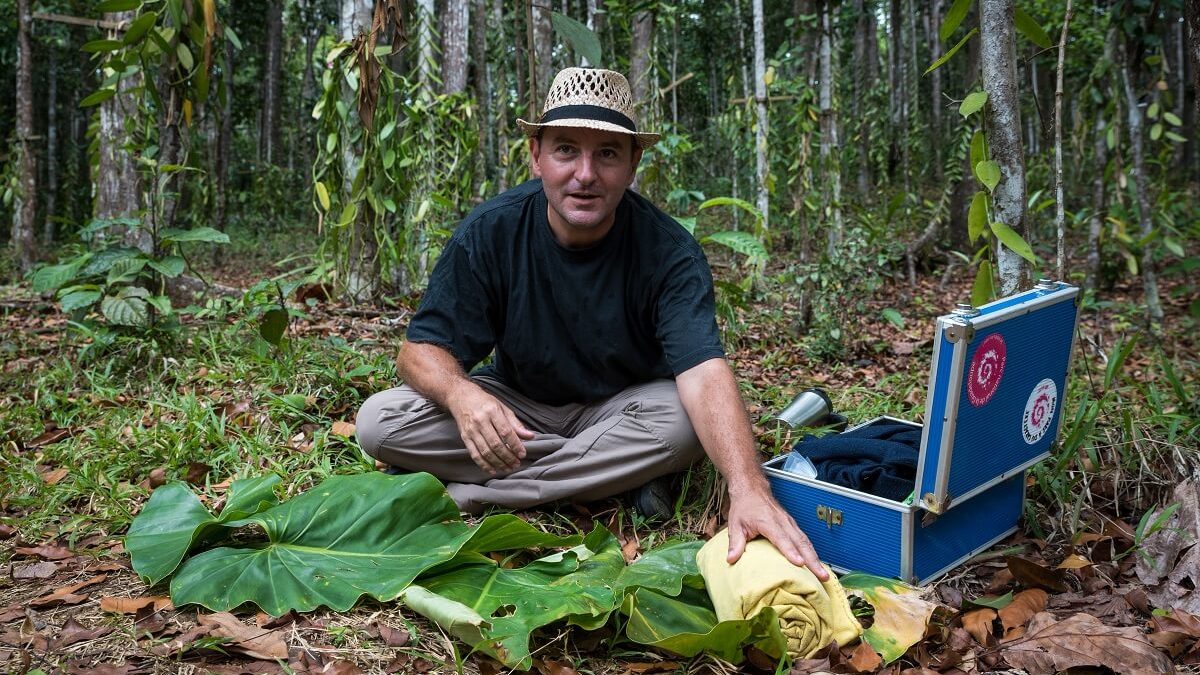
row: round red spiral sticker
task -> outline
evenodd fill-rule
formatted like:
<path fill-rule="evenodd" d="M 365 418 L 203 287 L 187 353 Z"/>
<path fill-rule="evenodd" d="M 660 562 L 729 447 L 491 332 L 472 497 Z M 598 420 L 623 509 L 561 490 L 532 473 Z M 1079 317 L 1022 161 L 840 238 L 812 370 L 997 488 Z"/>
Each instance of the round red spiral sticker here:
<path fill-rule="evenodd" d="M 1041 440 L 1049 429 L 1055 413 L 1057 402 L 1057 388 L 1055 382 L 1051 379 L 1047 378 L 1038 383 L 1029 396 L 1023 415 L 1023 433 L 1026 443 L 1033 444 Z"/>
<path fill-rule="evenodd" d="M 1002 336 L 998 332 L 987 336 L 976 350 L 972 359 L 968 374 L 967 392 L 970 403 L 976 407 L 981 407 L 990 401 L 997 389 L 1004 371 L 1006 359 L 1006 345 Z"/>

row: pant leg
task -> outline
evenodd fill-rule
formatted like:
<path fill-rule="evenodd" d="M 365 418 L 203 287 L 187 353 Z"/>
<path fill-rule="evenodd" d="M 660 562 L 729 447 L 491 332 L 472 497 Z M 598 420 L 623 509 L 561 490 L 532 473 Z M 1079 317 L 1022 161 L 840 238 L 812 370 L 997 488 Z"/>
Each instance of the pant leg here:
<path fill-rule="evenodd" d="M 567 439 L 558 450 L 539 458 L 508 475 L 481 481 L 457 482 L 446 485 L 449 493 L 463 510 L 478 513 L 487 503 L 513 508 L 525 508 L 538 504 L 567 498 L 589 501 L 611 496 L 639 486 L 657 477 L 684 470 L 703 455 L 703 449 L 684 410 L 674 380 L 657 380 L 631 387 L 604 401 L 588 406 L 577 406 L 561 431 Z"/>
<path fill-rule="evenodd" d="M 362 451 L 369 457 L 408 471 L 425 471 L 444 481 L 472 483 L 482 483 L 493 478 L 472 461 L 453 416 L 406 384 L 374 394 L 361 406 L 356 419 L 356 434 Z M 560 449 L 567 439 L 550 431 L 560 425 L 561 411 L 551 406 L 542 405 L 512 390 L 493 378 L 475 377 L 474 381 L 514 410 L 518 418 L 536 434 L 534 439 L 524 442 L 527 454 L 522 464 L 528 465 Z"/>

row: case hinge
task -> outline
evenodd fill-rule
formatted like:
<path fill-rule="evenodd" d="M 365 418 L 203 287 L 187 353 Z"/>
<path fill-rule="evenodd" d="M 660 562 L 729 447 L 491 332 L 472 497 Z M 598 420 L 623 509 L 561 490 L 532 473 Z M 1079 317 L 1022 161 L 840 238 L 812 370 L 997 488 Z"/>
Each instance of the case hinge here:
<path fill-rule="evenodd" d="M 944 499 L 939 501 L 934 493 L 928 492 L 921 497 L 921 506 L 926 510 L 933 513 L 938 514 L 942 513 L 949 508 L 951 501 L 950 495 L 946 495 Z"/>
<path fill-rule="evenodd" d="M 843 511 L 821 505 L 817 505 L 816 510 L 817 518 L 826 523 L 829 530 L 834 526 L 841 526 L 843 523 Z"/>

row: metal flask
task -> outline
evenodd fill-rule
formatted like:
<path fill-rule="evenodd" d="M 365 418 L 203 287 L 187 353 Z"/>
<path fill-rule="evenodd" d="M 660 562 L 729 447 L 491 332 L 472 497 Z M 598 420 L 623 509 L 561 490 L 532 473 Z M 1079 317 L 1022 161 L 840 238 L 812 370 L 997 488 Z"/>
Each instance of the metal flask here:
<path fill-rule="evenodd" d="M 793 427 L 818 426 L 827 419 L 832 411 L 832 404 L 827 394 L 819 388 L 810 388 L 799 393 L 793 399 L 775 418 Z"/>

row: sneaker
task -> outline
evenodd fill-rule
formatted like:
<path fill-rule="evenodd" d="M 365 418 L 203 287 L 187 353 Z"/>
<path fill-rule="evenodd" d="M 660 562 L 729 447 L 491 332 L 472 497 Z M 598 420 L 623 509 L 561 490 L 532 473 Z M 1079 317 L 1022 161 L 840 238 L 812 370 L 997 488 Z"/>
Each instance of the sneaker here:
<path fill-rule="evenodd" d="M 392 465 L 388 465 L 381 469 L 381 472 L 388 475 L 400 475 L 410 473 L 400 468 Z"/>
<path fill-rule="evenodd" d="M 647 520 L 658 520 L 665 521 L 670 519 L 674 513 L 674 499 L 669 476 L 664 476 L 652 480 L 634 491 L 633 498 L 633 504 L 637 513 Z"/>

